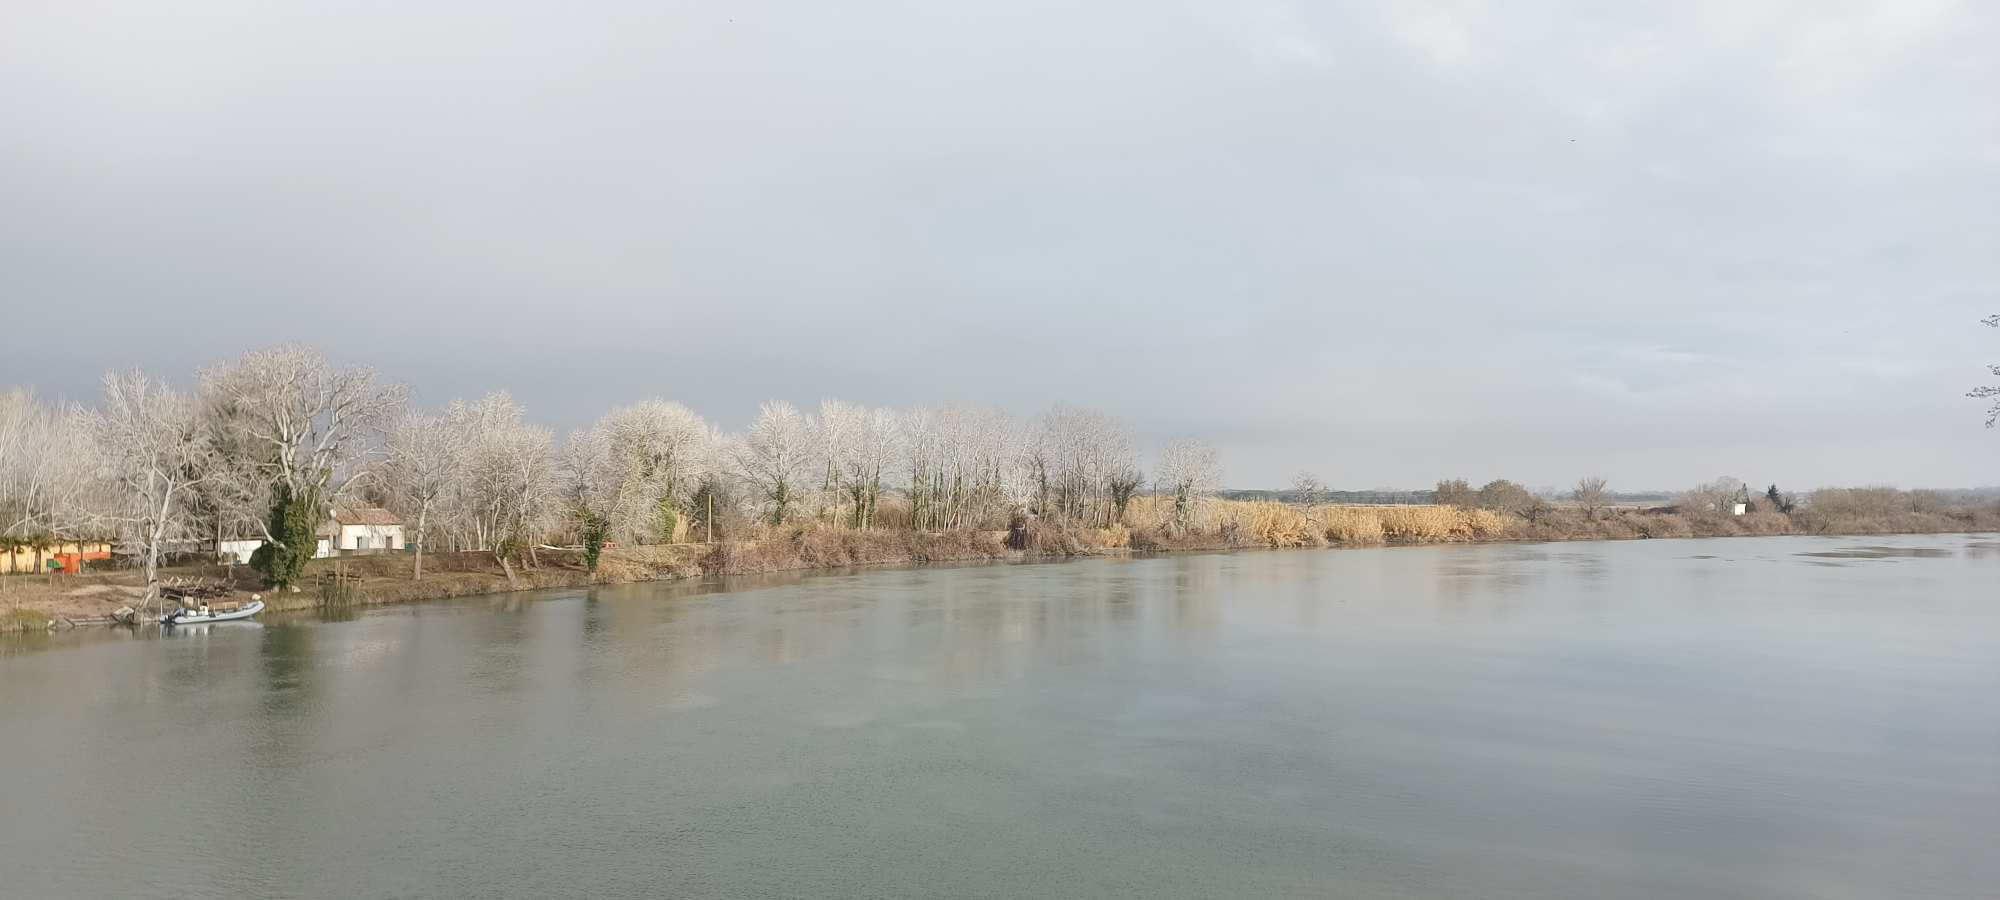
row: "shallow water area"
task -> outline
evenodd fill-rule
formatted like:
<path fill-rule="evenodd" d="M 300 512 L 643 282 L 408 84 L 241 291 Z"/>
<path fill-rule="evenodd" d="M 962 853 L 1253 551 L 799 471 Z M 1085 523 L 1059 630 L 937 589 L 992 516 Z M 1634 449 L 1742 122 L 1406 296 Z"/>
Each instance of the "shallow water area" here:
<path fill-rule="evenodd" d="M 0 755 L 13 775 L 0 820 L 0 894 L 12 897 L 1269 897 L 1991 897 L 2000 881 L 2000 652 L 2000 543 L 1990 534 L 1899 538 L 1775 538 L 1287 551 L 926 568 L 553 591 L 146 632 L 94 629 L 0 641 Z"/>

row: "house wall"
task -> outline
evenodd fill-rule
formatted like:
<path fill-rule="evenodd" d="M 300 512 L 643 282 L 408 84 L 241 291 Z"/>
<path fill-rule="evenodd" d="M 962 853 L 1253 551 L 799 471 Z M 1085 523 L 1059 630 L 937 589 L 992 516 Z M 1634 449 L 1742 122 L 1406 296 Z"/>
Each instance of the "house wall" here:
<path fill-rule="evenodd" d="M 402 525 L 340 525 L 338 532 L 338 552 L 347 553 L 403 550 L 405 545 Z"/>

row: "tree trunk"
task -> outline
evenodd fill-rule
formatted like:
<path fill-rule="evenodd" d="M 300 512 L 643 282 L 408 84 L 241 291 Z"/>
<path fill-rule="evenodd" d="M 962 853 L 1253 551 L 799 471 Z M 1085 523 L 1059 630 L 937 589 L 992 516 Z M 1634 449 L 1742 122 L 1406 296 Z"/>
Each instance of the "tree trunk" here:
<path fill-rule="evenodd" d="M 161 598 L 158 584 L 159 552 L 161 530 L 157 526 L 149 539 L 144 570 L 145 576 L 145 592 L 142 598 L 141 609 L 145 609 Z M 163 602 L 157 612 L 164 613 Z"/>
<path fill-rule="evenodd" d="M 424 546 L 427 542 L 427 536 L 425 531 L 428 502 L 420 506 L 419 520 L 417 524 L 418 543 L 415 551 L 414 562 L 413 580 L 421 581 L 423 574 L 423 558 Z"/>

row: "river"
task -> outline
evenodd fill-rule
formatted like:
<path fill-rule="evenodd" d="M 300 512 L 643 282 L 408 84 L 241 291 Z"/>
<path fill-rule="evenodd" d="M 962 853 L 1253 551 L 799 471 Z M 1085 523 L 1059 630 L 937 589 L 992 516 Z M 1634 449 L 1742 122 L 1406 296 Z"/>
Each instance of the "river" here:
<path fill-rule="evenodd" d="M 0 642 L 0 894 L 9 897 L 722 897 L 1989 898 L 2000 889 L 2000 538 L 1950 535 L 1889 538 L 1778 538 L 1258 552 L 909 569 L 521 594 L 149 633 L 96 629 Z"/>

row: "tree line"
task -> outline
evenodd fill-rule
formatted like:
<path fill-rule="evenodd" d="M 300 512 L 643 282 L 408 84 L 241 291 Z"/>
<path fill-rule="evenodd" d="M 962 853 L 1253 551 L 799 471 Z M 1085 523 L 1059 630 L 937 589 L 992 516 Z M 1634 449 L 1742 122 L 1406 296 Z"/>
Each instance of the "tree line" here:
<path fill-rule="evenodd" d="M 1163 452 L 1149 482 L 1128 428 L 1105 413 L 1060 405 L 1026 420 L 983 406 L 947 405 L 895 411 L 830 400 L 809 411 L 784 402 L 767 402 L 741 433 L 727 433 L 682 404 L 660 399 L 628 404 L 560 440 L 504 391 L 427 410 L 412 406 L 405 389 L 366 368 L 338 368 L 312 347 L 293 345 L 254 352 L 199 371 L 190 392 L 140 372 L 108 374 L 97 404 L 52 406 L 19 389 L 0 394 L 0 546 L 39 548 L 71 540 L 113 540 L 144 567 L 149 601 L 157 595 L 159 566 L 179 548 L 245 538 L 263 541 L 251 563 L 273 586 L 293 586 L 317 548 L 318 530 L 336 506 L 384 506 L 403 517 L 418 579 L 425 551 L 490 551 L 504 567 L 535 563 L 542 547 L 583 545 L 592 561 L 603 544 L 731 539 L 755 525 L 818 522 L 862 529 L 1002 528 L 1024 516 L 1097 527 L 1117 523 L 1133 497 L 1149 487 L 1172 499 L 1173 518 L 1185 523 L 1197 498 L 1217 488 L 1221 467 L 1213 447 L 1178 441 Z"/>

